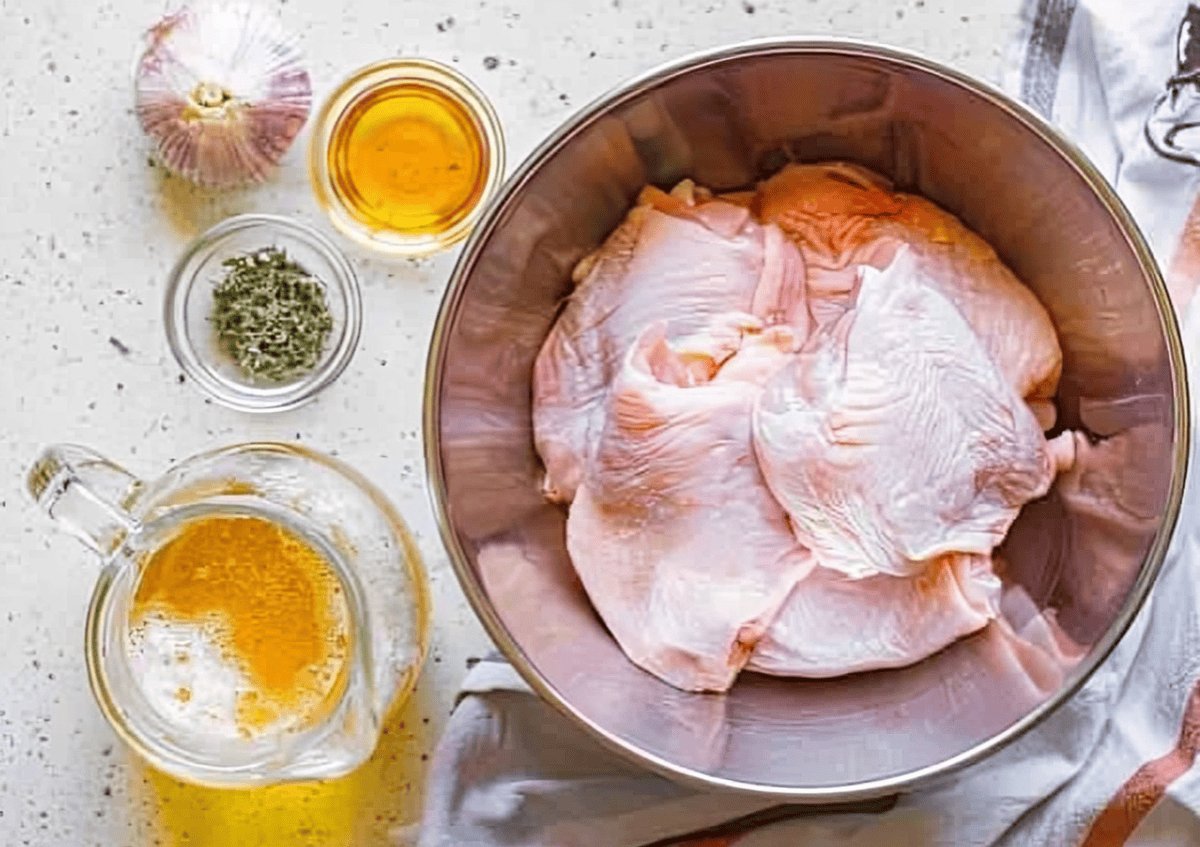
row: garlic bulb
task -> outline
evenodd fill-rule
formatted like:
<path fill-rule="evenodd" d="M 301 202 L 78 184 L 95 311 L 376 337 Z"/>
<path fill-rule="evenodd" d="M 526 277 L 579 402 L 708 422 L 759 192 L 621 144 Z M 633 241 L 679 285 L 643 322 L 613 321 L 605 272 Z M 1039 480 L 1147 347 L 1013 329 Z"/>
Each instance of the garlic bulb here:
<path fill-rule="evenodd" d="M 203 186 L 219 188 L 265 179 L 303 126 L 311 105 L 311 83 L 296 42 L 270 12 L 248 2 L 217 3 L 197 11 L 184 9 L 165 18 L 146 33 L 147 48 L 135 68 L 136 111 L 144 131 L 156 140 L 160 160 L 171 170 Z"/>

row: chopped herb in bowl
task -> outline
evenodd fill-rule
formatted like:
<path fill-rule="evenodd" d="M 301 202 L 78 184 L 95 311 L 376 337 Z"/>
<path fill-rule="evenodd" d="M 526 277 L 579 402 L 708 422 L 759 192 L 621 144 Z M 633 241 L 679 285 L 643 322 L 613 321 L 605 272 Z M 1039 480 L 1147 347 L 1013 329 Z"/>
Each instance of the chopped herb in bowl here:
<path fill-rule="evenodd" d="M 284 382 L 310 372 L 317 364 L 334 325 L 326 299 L 325 285 L 301 265 L 289 258 L 285 250 L 273 246 L 222 261 L 226 276 L 213 289 L 213 308 L 210 318 L 221 347 L 248 376 L 267 382 Z"/>

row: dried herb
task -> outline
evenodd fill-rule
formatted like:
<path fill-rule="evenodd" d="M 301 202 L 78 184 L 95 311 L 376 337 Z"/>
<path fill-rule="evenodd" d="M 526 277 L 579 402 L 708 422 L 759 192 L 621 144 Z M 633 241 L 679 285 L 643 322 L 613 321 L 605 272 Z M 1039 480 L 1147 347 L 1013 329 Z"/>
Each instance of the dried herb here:
<path fill-rule="evenodd" d="M 273 246 L 251 253 L 227 259 L 222 263 L 228 274 L 213 290 L 213 310 L 210 317 L 222 347 L 248 375 L 267 381 L 281 382 L 310 370 L 317 364 L 333 324 L 326 300 L 324 284 L 287 256 L 286 251 Z"/>

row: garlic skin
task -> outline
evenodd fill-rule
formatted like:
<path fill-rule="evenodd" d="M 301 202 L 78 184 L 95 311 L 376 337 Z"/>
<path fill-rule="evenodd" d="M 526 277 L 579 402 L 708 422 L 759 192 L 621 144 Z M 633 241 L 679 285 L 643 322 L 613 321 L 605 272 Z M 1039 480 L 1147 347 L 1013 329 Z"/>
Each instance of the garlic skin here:
<path fill-rule="evenodd" d="M 207 188 L 225 188 L 265 180 L 305 123 L 311 106 L 311 83 L 295 38 L 288 33 L 272 13 L 250 2 L 215 3 L 195 11 L 185 8 L 165 18 L 146 33 L 146 49 L 137 63 L 135 74 L 136 112 L 143 130 L 155 140 L 160 161 L 170 170 Z"/>

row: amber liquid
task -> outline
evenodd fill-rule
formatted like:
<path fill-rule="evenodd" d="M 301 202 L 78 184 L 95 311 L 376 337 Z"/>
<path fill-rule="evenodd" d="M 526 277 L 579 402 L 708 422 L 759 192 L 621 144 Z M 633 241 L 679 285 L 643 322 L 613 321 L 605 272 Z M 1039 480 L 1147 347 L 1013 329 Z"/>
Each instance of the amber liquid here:
<path fill-rule="evenodd" d="M 423 83 L 403 82 L 370 93 L 351 106 L 335 125 L 328 153 L 328 166 L 336 194 L 351 214 L 369 228 L 413 235 L 438 235 L 452 228 L 469 214 L 480 199 L 488 174 L 488 144 L 465 106 L 441 89 Z"/>
<path fill-rule="evenodd" d="M 131 794 L 154 812 L 151 829 L 138 844 L 166 847 L 396 847 L 393 828 L 420 820 L 426 762 L 424 752 L 433 748 L 434 726 L 421 720 L 436 706 L 420 688 L 384 725 L 381 741 L 370 760 L 347 776 L 318 782 L 276 785 L 255 789 L 217 789 L 183 783 L 144 765 L 131 769 Z"/>
<path fill-rule="evenodd" d="M 340 638 L 348 613 L 341 584 L 327 561 L 305 540 L 276 523 L 262 518 L 205 517 L 187 524 L 147 558 L 135 596 L 134 616 L 162 615 L 185 622 L 217 620 L 223 622 L 222 643 L 230 660 L 246 672 L 258 694 L 245 709 L 240 701 L 237 718 L 249 730 L 277 717 L 280 711 L 303 711 L 324 698 L 327 704 L 343 691 L 315 672 L 348 660 L 349 646 Z M 433 705 L 420 690 L 383 724 L 381 740 L 370 760 L 346 776 L 318 781 L 245 789 L 219 789 L 181 782 L 143 763 L 132 770 L 131 792 L 153 811 L 152 829 L 139 843 L 178 847 L 392 847 L 394 828 L 420 819 L 422 781 L 427 763 L 422 753 L 434 744 L 428 717 Z"/>
<path fill-rule="evenodd" d="M 342 584 L 333 568 L 312 545 L 275 522 L 252 516 L 219 516 L 189 522 L 144 561 L 134 599 L 131 638 L 141 638 L 140 649 L 149 672 L 139 682 L 152 702 L 164 703 L 175 721 L 223 720 L 230 732 L 245 737 L 268 731 L 293 731 L 311 726 L 328 714 L 345 686 L 350 637 L 348 608 Z M 236 691 L 235 709 L 223 718 L 214 718 L 220 709 L 200 702 L 221 684 Z"/>

